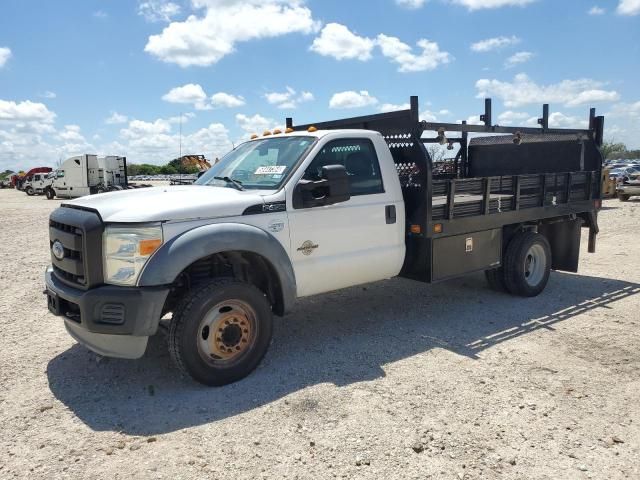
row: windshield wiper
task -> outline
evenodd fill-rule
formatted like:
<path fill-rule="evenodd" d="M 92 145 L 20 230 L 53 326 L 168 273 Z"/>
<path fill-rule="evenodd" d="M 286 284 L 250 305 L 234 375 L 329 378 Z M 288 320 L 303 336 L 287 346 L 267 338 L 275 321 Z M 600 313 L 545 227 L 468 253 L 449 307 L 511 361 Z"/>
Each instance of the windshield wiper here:
<path fill-rule="evenodd" d="M 233 185 L 236 189 L 243 191 L 245 189 L 240 181 L 238 180 L 233 179 L 227 176 L 222 177 L 216 176 L 212 177 L 217 180 L 221 180 Z"/>

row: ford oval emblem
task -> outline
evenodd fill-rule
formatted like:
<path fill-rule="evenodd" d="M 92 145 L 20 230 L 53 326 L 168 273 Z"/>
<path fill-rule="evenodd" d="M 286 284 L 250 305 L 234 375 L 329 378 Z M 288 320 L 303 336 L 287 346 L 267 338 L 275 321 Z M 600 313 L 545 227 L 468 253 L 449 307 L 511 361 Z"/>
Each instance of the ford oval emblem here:
<path fill-rule="evenodd" d="M 61 260 L 64 258 L 64 248 L 61 242 L 57 240 L 52 244 L 51 250 L 53 255 L 56 259 Z"/>

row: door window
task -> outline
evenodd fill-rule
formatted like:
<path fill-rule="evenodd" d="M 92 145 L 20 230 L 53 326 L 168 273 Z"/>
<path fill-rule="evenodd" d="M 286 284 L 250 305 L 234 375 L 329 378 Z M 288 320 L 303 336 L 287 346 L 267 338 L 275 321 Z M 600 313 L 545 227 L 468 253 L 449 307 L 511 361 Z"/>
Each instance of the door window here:
<path fill-rule="evenodd" d="M 303 179 L 316 181 L 321 179 L 322 167 L 330 165 L 343 165 L 349 175 L 350 187 L 350 192 L 352 196 L 383 193 L 384 189 L 379 164 L 373 143 L 368 139 L 342 139 L 329 142 L 319 152 L 304 173 Z"/>

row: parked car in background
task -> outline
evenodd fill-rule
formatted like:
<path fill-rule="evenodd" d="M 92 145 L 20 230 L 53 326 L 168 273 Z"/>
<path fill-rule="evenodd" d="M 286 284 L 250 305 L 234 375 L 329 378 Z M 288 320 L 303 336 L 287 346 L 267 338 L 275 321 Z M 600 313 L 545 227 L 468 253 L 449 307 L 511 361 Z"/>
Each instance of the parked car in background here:
<path fill-rule="evenodd" d="M 640 173 L 637 173 L 626 176 L 620 183 L 617 184 L 616 192 L 619 199 L 624 202 L 628 201 L 632 196 L 640 196 Z"/>

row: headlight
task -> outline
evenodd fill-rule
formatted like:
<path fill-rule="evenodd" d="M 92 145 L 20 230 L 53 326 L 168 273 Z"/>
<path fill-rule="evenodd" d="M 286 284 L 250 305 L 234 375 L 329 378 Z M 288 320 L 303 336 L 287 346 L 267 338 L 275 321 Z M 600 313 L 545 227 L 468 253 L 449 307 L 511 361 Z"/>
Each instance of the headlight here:
<path fill-rule="evenodd" d="M 152 227 L 107 227 L 103 235 L 104 281 L 109 284 L 134 286 L 144 266 L 151 256 L 163 243 L 162 230 L 160 226 Z"/>

